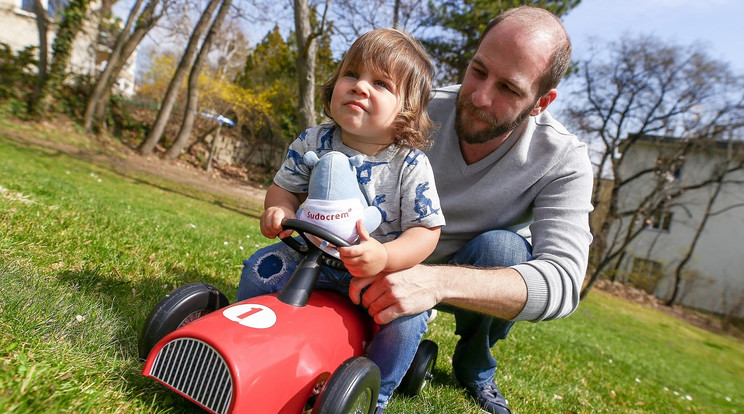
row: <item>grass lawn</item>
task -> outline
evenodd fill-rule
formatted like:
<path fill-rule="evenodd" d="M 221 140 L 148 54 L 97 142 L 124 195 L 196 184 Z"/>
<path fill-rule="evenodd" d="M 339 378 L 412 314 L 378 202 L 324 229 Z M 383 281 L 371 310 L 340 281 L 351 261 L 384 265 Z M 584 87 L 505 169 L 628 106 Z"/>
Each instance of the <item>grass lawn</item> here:
<path fill-rule="evenodd" d="M 84 136 L 72 133 L 62 137 L 47 129 L 40 131 L 0 118 L 0 365 L 0 411 L 10 413 L 160 413 L 200 412 L 181 399 L 140 374 L 141 365 L 137 358 L 137 334 L 151 308 L 171 289 L 189 282 L 204 281 L 218 287 L 233 301 L 244 257 L 269 242 L 259 234 L 256 205 L 251 201 L 204 193 L 156 177 L 117 172 L 105 164 L 17 140 L 11 136 L 33 134 L 38 138 L 66 141 L 76 145 L 93 145 Z M 744 413 L 744 342 L 701 330 L 656 310 L 633 304 L 594 290 L 570 318 L 538 324 L 519 323 L 493 351 L 500 363 L 497 381 L 516 413 L 579 413 L 678 412 L 717 413 Z M 454 386 L 449 358 L 455 346 L 452 315 L 440 313 L 427 336 L 439 344 L 440 353 L 433 381 L 419 398 L 393 398 L 387 413 L 480 413 L 463 391 Z"/>

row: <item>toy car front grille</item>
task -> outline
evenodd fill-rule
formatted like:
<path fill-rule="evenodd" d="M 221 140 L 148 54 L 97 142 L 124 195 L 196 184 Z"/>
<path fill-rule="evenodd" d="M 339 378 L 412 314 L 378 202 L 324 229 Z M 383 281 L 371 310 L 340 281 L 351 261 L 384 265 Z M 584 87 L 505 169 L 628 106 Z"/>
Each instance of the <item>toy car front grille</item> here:
<path fill-rule="evenodd" d="M 220 414 L 225 414 L 229 410 L 233 388 L 230 372 L 222 356 L 207 344 L 201 341 L 189 338 L 179 338 L 165 345 L 160 351 L 153 362 L 150 375 L 168 386 L 199 403 L 212 412 Z"/>

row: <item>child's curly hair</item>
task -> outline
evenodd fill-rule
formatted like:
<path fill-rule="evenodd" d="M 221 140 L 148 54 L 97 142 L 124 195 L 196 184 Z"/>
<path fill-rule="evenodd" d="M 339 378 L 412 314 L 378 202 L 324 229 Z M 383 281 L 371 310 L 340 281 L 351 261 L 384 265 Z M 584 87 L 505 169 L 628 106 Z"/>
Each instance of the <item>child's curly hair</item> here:
<path fill-rule="evenodd" d="M 402 100 L 402 109 L 393 122 L 394 130 L 394 144 L 402 147 L 424 149 L 430 144 L 429 135 L 434 125 L 427 113 L 427 106 L 431 97 L 432 80 L 434 75 L 434 67 L 422 45 L 407 33 L 394 29 L 375 29 L 359 37 L 347 51 L 331 79 L 322 86 L 322 97 L 325 115 L 331 119 L 330 103 L 334 87 L 341 74 L 362 65 L 371 65 L 372 69 L 386 75 L 395 81 Z"/>

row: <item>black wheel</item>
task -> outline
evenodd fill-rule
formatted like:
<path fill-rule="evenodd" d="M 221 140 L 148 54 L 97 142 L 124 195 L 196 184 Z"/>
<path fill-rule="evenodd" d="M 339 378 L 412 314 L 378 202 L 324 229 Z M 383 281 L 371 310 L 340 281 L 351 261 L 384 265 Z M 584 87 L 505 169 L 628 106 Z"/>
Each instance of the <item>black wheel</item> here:
<path fill-rule="evenodd" d="M 418 349 L 410 366 L 397 390 L 397 391 L 403 395 L 411 397 L 418 395 L 421 390 L 425 387 L 429 380 L 433 377 L 432 372 L 437 360 L 438 348 L 437 344 L 429 340 L 423 340 L 419 345 Z"/>
<path fill-rule="evenodd" d="M 376 408 L 380 385 L 380 372 L 378 367 L 370 360 L 364 357 L 353 357 L 344 362 L 332 375 L 315 403 L 312 414 L 373 414 Z"/>
<path fill-rule="evenodd" d="M 229 301 L 224 294 L 215 287 L 204 283 L 192 283 L 179 287 L 171 292 L 155 306 L 146 320 L 140 335 L 138 347 L 140 360 L 145 360 L 150 351 L 163 337 L 181 327 L 200 318 L 209 313 L 229 305 Z"/>

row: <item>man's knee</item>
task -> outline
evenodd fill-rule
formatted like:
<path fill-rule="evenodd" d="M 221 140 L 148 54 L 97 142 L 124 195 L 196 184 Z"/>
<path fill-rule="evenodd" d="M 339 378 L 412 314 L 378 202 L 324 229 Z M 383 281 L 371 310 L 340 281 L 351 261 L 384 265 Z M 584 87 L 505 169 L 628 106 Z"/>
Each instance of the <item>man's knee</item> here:
<path fill-rule="evenodd" d="M 532 259 L 532 248 L 528 241 L 517 233 L 506 230 L 493 230 L 481 234 L 470 241 L 454 256 L 450 263 L 480 267 L 510 266 L 525 262 Z"/>

